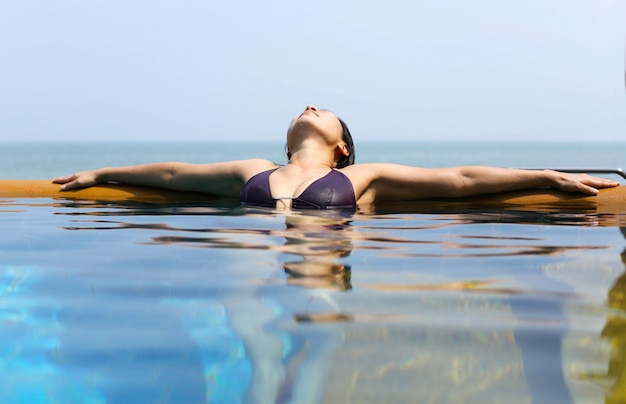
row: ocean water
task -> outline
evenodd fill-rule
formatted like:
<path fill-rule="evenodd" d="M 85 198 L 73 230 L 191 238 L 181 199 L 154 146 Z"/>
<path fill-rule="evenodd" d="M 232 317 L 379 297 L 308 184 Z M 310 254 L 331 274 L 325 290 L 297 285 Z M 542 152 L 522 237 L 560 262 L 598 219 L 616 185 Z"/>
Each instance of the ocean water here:
<path fill-rule="evenodd" d="M 238 403 L 379 403 L 384 402 L 465 403 L 558 403 L 623 402 L 626 398 L 626 298 L 626 209 L 557 211 L 404 205 L 370 213 L 345 214 L 304 212 L 277 214 L 262 210 L 221 205 L 217 202 L 159 205 L 38 198 L 0 198 L 0 393 L 0 403 Z M 120 165 L 169 160 L 204 162 L 263 156 L 284 164 L 283 144 L 30 144 L 0 144 L 0 178 L 42 179 L 105 165 Z M 626 144 L 515 144 L 381 143 L 358 146 L 358 161 L 387 161 L 426 166 L 481 164 L 522 167 L 618 168 L 626 154 Z"/>
<path fill-rule="evenodd" d="M 182 161 L 200 163 L 261 157 L 269 159 L 279 164 L 286 164 L 284 144 L 279 142 L 237 143 L 54 143 L 42 144 L 20 143 L 0 143 L 0 179 L 43 179 L 87 169 L 105 166 L 118 166 L 163 161 Z M 539 168 L 618 168 L 626 166 L 626 143 L 471 143 L 369 142 L 356 145 L 357 162 L 390 162 L 427 167 L 439 167 L 463 165 L 484 165 L 510 167 Z"/>

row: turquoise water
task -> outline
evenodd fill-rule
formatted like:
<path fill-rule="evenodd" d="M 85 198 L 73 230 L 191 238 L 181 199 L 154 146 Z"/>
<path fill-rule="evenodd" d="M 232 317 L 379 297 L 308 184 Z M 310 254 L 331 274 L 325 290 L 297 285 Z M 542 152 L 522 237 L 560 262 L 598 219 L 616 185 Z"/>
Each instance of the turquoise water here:
<path fill-rule="evenodd" d="M 273 214 L 264 210 L 222 206 L 217 202 L 169 206 L 20 198 L 0 200 L 0 387 L 0 403 L 257 402 L 438 402 L 622 402 L 626 394 L 624 379 L 626 263 L 626 212 L 493 210 L 407 205 L 365 214 Z M 412 144 L 363 146 L 362 161 L 380 159 L 425 165 L 484 164 L 520 166 L 575 166 L 600 167 L 618 167 L 624 145 L 476 145 Z M 164 160 L 224 160 L 237 146 L 209 145 L 48 145 L 26 148 L 18 144 L 2 149 L 3 178 L 46 178 L 94 166 Z M 568 157 L 553 154 L 556 149 L 567 150 Z M 77 159 L 83 167 L 65 167 Z"/>

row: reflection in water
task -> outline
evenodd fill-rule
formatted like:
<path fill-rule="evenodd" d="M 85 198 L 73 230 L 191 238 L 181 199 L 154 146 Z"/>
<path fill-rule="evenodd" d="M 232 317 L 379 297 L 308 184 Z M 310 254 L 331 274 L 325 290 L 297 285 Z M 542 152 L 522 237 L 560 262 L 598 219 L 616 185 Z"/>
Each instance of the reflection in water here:
<path fill-rule="evenodd" d="M 607 317 L 607 322 L 600 336 L 609 342 L 610 350 L 610 357 L 608 367 L 608 375 L 609 384 L 606 395 L 606 403 L 616 404 L 626 402 L 626 248 L 621 252 L 621 260 L 625 267 L 625 271 L 617 278 L 608 293 L 607 306 L 614 310 Z M 622 226 L 621 231 L 626 238 L 626 228 Z"/>
<path fill-rule="evenodd" d="M 55 206 L 55 225 L 65 229 L 53 237 L 71 237 L 70 254 L 54 254 L 58 267 L 74 268 L 78 258 L 83 266 L 54 279 L 54 270 L 48 270 L 50 288 L 38 290 L 38 297 L 51 295 L 68 305 L 80 300 L 79 307 L 58 309 L 54 316 L 60 338 L 53 363 L 91 377 L 92 390 L 106 391 L 109 398 L 129 398 L 142 384 L 163 386 L 155 401 L 203 397 L 225 402 L 245 399 L 260 402 L 378 402 L 407 401 L 407 397 L 422 402 L 531 402 L 570 400 L 571 382 L 562 365 L 561 340 L 576 324 L 570 324 L 564 306 L 584 303 L 589 296 L 545 275 L 545 265 L 577 261 L 577 257 L 611 252 L 616 242 L 601 227 L 625 222 L 622 214 L 504 211 L 384 212 L 346 216 L 331 214 L 281 214 L 215 206 L 179 206 L 159 207 L 125 204 L 81 204 L 73 202 Z M 619 402 L 623 395 L 622 296 L 620 277 L 609 294 L 608 305 L 613 309 L 601 336 L 613 346 L 607 376 L 615 381 L 607 391 L 607 402 Z M 137 373 L 133 385 L 124 384 L 116 373 L 126 367 Z M 120 249 L 119 261 L 112 262 L 111 247 Z M 87 338 L 86 329 L 97 330 L 97 337 Z M 71 290 L 89 291 L 83 296 L 72 296 Z M 177 368 L 175 381 L 168 380 L 172 368 Z"/>
<path fill-rule="evenodd" d="M 323 303 L 323 309 L 310 311 L 312 304 L 305 304 L 307 311 L 297 310 L 298 304 L 290 298 L 282 300 L 272 285 L 260 286 L 256 293 L 261 296 L 261 301 L 274 307 L 290 308 L 292 320 L 298 323 L 308 323 L 346 321 L 349 317 L 341 313 L 332 296 L 322 290 L 347 290 L 351 288 L 349 266 L 338 261 L 348 256 L 352 249 L 350 218 L 339 216 L 324 216 L 292 214 L 285 216 L 286 229 L 272 231 L 269 235 L 284 237 L 284 243 L 267 247 L 271 250 L 282 252 L 288 257 L 283 264 L 287 285 L 318 289 L 307 298 Z M 333 353 L 341 345 L 343 338 L 341 331 L 332 329 L 313 329 L 305 331 L 297 327 L 289 331 L 291 344 L 300 340 L 296 354 L 280 363 L 280 351 L 285 348 L 280 340 L 265 332 L 267 325 L 281 321 L 275 314 L 260 315 L 256 324 L 236 320 L 240 313 L 231 312 L 231 323 L 236 331 L 244 340 L 253 367 L 251 384 L 246 397 L 248 401 L 267 402 L 318 402 L 328 382 L 326 378 Z M 292 260 L 291 256 L 297 256 L 298 260 Z"/>
<path fill-rule="evenodd" d="M 283 265 L 284 271 L 288 275 L 287 284 L 315 288 L 326 288 L 342 290 L 351 290 L 351 267 L 340 260 L 348 257 L 354 248 L 353 243 L 354 236 L 348 218 L 338 217 L 333 218 L 308 215 L 288 215 L 286 219 L 285 243 L 280 250 L 288 255 L 287 261 Z M 300 259 L 292 260 L 290 256 L 295 256 Z"/>

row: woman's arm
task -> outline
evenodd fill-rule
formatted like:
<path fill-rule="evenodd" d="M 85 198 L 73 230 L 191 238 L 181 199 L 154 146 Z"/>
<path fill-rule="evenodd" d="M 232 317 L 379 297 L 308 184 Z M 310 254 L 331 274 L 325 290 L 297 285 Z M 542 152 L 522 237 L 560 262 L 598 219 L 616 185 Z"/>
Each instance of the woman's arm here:
<path fill-rule="evenodd" d="M 434 198 L 454 198 L 541 187 L 551 187 L 570 192 L 579 192 L 595 196 L 598 188 L 618 186 L 618 182 L 582 174 L 571 174 L 548 170 L 525 170 L 491 167 L 471 166 L 435 169 L 436 168 L 422 168 L 390 164 L 362 164 L 348 167 L 342 170 L 352 181 L 358 198 L 362 196 L 365 200 L 390 201 L 412 200 Z"/>
<path fill-rule="evenodd" d="M 262 159 L 251 159 L 238 161 L 203 164 L 196 164 L 173 162 L 147 164 L 123 167 L 108 167 L 87 171 L 79 172 L 69 176 L 53 178 L 54 183 L 62 184 L 61 189 L 65 191 L 74 189 L 87 187 L 107 182 L 114 182 L 126 184 L 146 186 L 183 191 L 194 191 L 205 192 L 228 197 L 238 197 L 245 182 L 254 175 L 262 171 L 276 167 L 272 162 Z"/>

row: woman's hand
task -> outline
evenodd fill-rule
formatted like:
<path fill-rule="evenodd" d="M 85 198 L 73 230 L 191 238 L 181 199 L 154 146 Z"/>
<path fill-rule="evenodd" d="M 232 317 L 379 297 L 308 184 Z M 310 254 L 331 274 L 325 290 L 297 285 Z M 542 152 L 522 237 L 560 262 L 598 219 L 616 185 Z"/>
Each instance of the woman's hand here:
<path fill-rule="evenodd" d="M 61 189 L 63 191 L 67 191 L 79 188 L 83 188 L 93 186 L 99 183 L 97 172 L 96 170 L 80 172 L 68 176 L 58 177 L 52 180 L 53 183 L 62 184 Z"/>
<path fill-rule="evenodd" d="M 567 192 L 579 192 L 591 195 L 595 195 L 598 193 L 598 189 L 618 186 L 619 182 L 592 176 L 585 174 L 576 174 L 553 171 L 548 171 L 553 182 L 553 187 Z"/>

